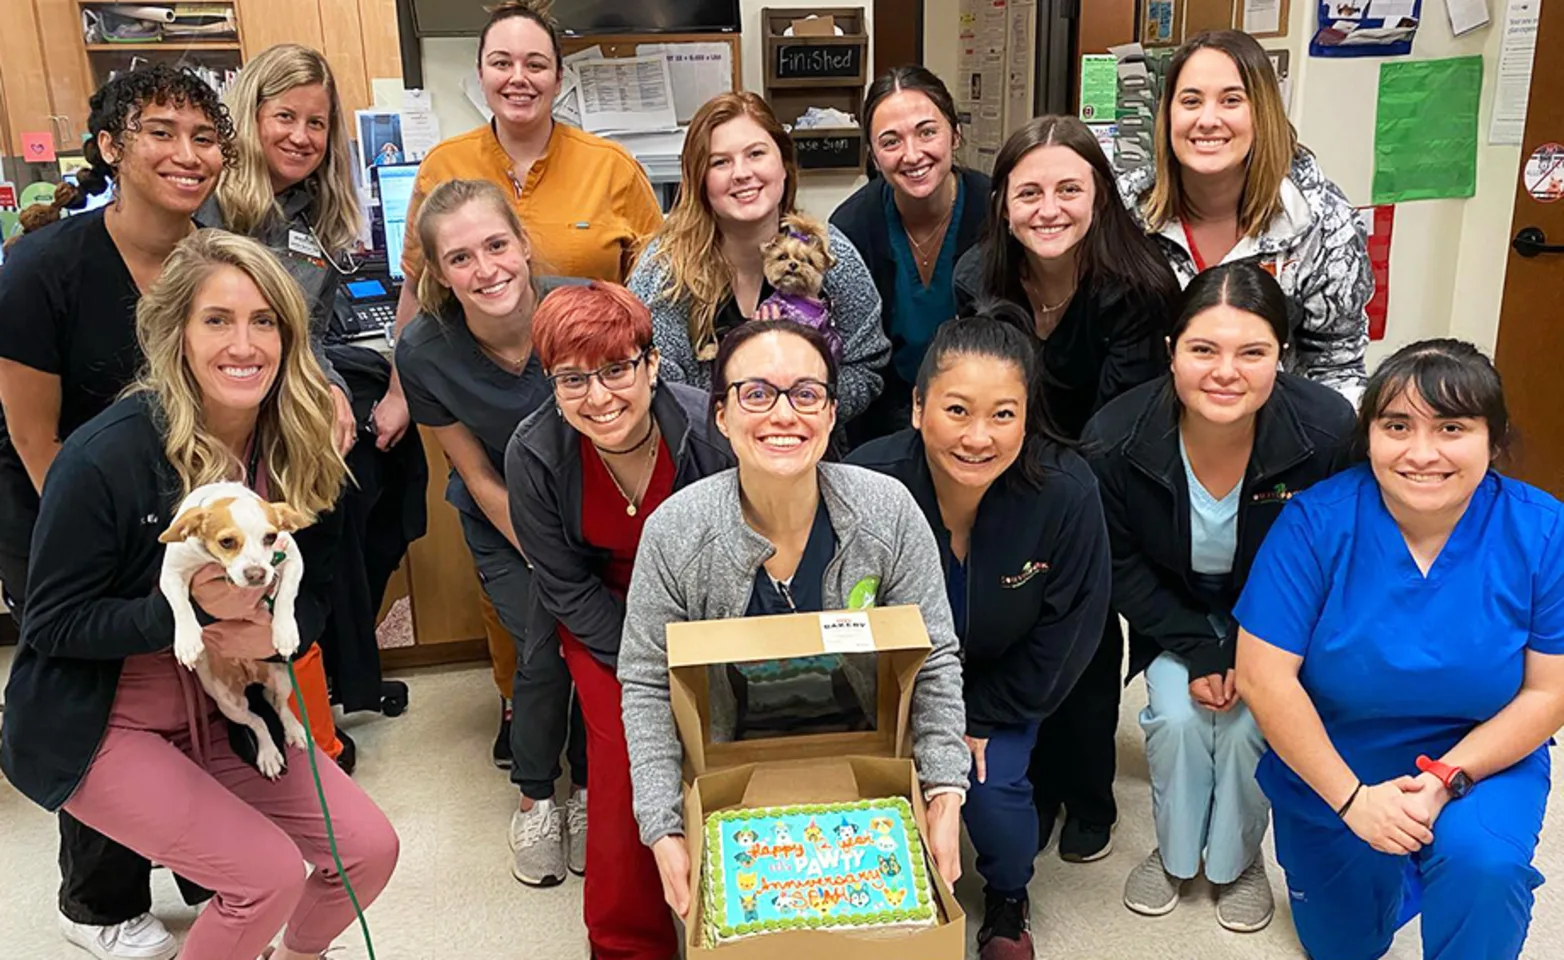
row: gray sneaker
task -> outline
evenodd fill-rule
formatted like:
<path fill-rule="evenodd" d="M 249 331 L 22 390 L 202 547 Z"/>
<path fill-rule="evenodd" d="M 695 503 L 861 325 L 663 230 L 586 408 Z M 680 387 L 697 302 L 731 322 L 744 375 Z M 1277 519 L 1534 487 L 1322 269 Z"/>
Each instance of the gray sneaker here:
<path fill-rule="evenodd" d="M 582 788 L 572 794 L 567 801 L 565 809 L 566 826 L 568 835 L 568 868 L 572 873 L 584 877 L 586 869 L 587 829 L 587 790 Z"/>
<path fill-rule="evenodd" d="M 1126 880 L 1124 896 L 1124 903 L 1131 911 L 1148 916 L 1161 916 L 1170 913 L 1178 904 L 1182 881 L 1166 872 L 1158 850 L 1153 850 L 1149 856 L 1133 869 Z"/>
<path fill-rule="evenodd" d="M 564 881 L 566 869 L 563 816 L 553 800 L 538 800 L 531 811 L 516 810 L 513 814 L 509 831 L 509 843 L 514 852 L 513 875 L 523 884 L 536 887 L 552 887 Z"/>
<path fill-rule="evenodd" d="M 1216 911 L 1219 924 L 1227 930 L 1243 933 L 1259 931 L 1269 924 L 1274 914 L 1274 901 L 1264 864 L 1264 854 L 1260 853 L 1233 883 L 1224 886 L 1218 891 Z"/>

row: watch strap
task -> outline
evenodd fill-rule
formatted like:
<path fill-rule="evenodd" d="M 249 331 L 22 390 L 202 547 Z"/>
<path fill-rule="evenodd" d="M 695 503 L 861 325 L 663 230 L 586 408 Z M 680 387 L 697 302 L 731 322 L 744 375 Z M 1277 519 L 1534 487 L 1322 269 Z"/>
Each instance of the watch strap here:
<path fill-rule="evenodd" d="M 1445 787 L 1449 789 L 1454 778 L 1462 772 L 1462 768 L 1433 759 L 1425 755 L 1419 755 L 1416 764 L 1420 772 L 1428 773 L 1438 778 Z"/>

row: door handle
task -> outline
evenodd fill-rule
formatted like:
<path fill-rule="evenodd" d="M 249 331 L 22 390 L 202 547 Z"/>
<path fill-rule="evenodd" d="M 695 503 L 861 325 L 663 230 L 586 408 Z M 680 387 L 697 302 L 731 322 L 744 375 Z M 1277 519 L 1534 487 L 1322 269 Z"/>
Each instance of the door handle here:
<path fill-rule="evenodd" d="M 1511 245 L 1513 250 L 1522 257 L 1533 258 L 1541 254 L 1557 254 L 1564 253 L 1564 244 L 1548 244 L 1546 234 L 1538 227 L 1526 227 L 1519 231 L 1513 239 Z"/>

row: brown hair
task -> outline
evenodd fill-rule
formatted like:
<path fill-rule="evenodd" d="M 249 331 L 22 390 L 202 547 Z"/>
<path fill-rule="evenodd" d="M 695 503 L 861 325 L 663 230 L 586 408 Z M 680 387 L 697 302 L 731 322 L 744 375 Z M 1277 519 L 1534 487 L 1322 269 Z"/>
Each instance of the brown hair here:
<path fill-rule="evenodd" d="M 520 18 L 532 21 L 545 31 L 549 38 L 554 52 L 556 70 L 562 68 L 563 56 L 557 22 L 552 14 L 553 0 L 504 0 L 486 8 L 489 16 L 481 31 L 478 49 L 478 60 L 481 65 L 490 31 L 496 24 L 509 19 Z"/>
<path fill-rule="evenodd" d="M 676 202 L 657 234 L 659 244 L 653 256 L 667 263 L 670 283 L 656 297 L 688 307 L 688 331 L 695 353 L 715 340 L 714 320 L 717 307 L 731 291 L 731 270 L 720 250 L 717 226 L 705 186 L 710 157 L 711 136 L 717 127 L 741 117 L 748 117 L 764 129 L 776 145 L 785 170 L 785 185 L 778 212 L 780 217 L 794 213 L 799 172 L 794 142 L 764 99 L 749 90 L 720 94 L 705 103 L 690 121 L 681 157 L 681 181 Z"/>
<path fill-rule="evenodd" d="M 1246 182 L 1237 213 L 1241 236 L 1257 236 L 1282 209 L 1281 189 L 1300 147 L 1294 127 L 1288 119 L 1276 74 L 1267 53 L 1253 37 L 1240 31 L 1220 30 L 1202 32 L 1179 48 L 1170 61 L 1155 122 L 1156 180 L 1142 204 L 1142 213 L 1151 232 L 1160 231 L 1170 220 L 1187 218 L 1188 212 L 1181 181 L 1181 167 L 1172 147 L 1170 115 L 1178 95 L 1178 80 L 1186 63 L 1198 50 L 1211 49 L 1227 55 L 1237 68 L 1250 103 L 1254 137 L 1246 163 Z"/>

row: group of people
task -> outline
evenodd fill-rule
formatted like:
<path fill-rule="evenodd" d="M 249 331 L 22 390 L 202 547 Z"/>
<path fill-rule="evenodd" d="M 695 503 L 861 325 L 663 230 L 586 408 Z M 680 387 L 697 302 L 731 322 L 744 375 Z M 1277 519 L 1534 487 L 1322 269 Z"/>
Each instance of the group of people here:
<path fill-rule="evenodd" d="M 1033 119 L 1006 141 L 989 176 L 956 164 L 961 122 L 946 87 L 922 67 L 898 67 L 871 84 L 861 116 L 877 174 L 829 217 L 825 331 L 776 316 L 762 251 L 798 210 L 794 143 L 763 99 L 743 91 L 714 97 L 689 124 L 677 203 L 664 219 L 643 170 L 622 147 L 553 120 L 563 61 L 556 26 L 535 2 L 495 7 L 479 39 L 477 75 L 493 121 L 438 145 L 422 162 L 410 210 L 393 369 L 369 416 L 319 343 L 359 225 L 344 118 L 329 67 L 317 52 L 285 44 L 251 59 L 225 105 L 192 74 L 153 65 L 114 78 L 93 96 L 85 191 L 113 177 L 113 203 L 25 236 L 0 270 L 0 575 L 23 632 L 7 689 L 0 765 L 18 790 L 61 817 L 61 928 L 99 958 L 170 958 L 175 941 L 148 911 L 149 860 L 169 867 L 189 897 L 212 896 L 182 945 L 185 958 L 318 960 L 355 914 L 378 896 L 399 855 L 395 828 L 339 765 L 319 764 L 333 850 L 306 757 L 271 781 L 172 653 L 172 613 L 154 587 L 171 509 L 195 485 L 233 479 L 303 512 L 299 674 L 319 655 L 355 488 L 346 455 L 398 447 L 417 423 L 452 464 L 447 490 L 482 582 L 502 722 L 492 753 L 520 791 L 508 835 L 515 878 L 542 887 L 582 873 L 587 940 L 602 960 L 667 960 L 696 904 L 682 813 L 683 753 L 672 719 L 664 628 L 672 622 L 916 603 L 933 645 L 914 685 L 909 723 L 936 872 L 955 883 L 964 822 L 985 888 L 977 941 L 984 960 L 1032 957 L 1028 888 L 1040 850 L 1088 863 L 1112 850 L 1114 750 L 1128 624 L 1129 678 L 1141 674 L 1157 845 L 1126 877 L 1125 906 L 1150 916 L 1176 908 L 1182 882 L 1204 872 L 1226 929 L 1261 930 L 1275 913 L 1260 842 L 1272 822 L 1298 936 L 1313 957 L 1375 958 L 1420 910 L 1428 957 L 1518 957 L 1540 875 L 1531 865 L 1549 786 L 1547 741 L 1564 721 L 1564 539 L 1557 500 L 1497 472 L 1511 434 L 1497 371 L 1473 346 L 1443 339 L 1405 346 L 1367 377 L 1365 305 L 1373 291 L 1362 225 L 1288 125 L 1269 60 L 1247 34 L 1202 33 L 1175 54 L 1158 112 L 1156 166 L 1118 178 L 1091 132 L 1069 116 Z M 232 586 L 213 568 L 195 579 L 207 647 L 242 657 L 269 653 L 270 613 L 259 590 Z M 853 728 L 872 715 L 874 672 L 840 656 L 804 724 Z M 713 737 L 741 739 L 781 728 L 736 669 L 711 672 Z M 329 759 L 330 719 L 314 737 Z"/>

